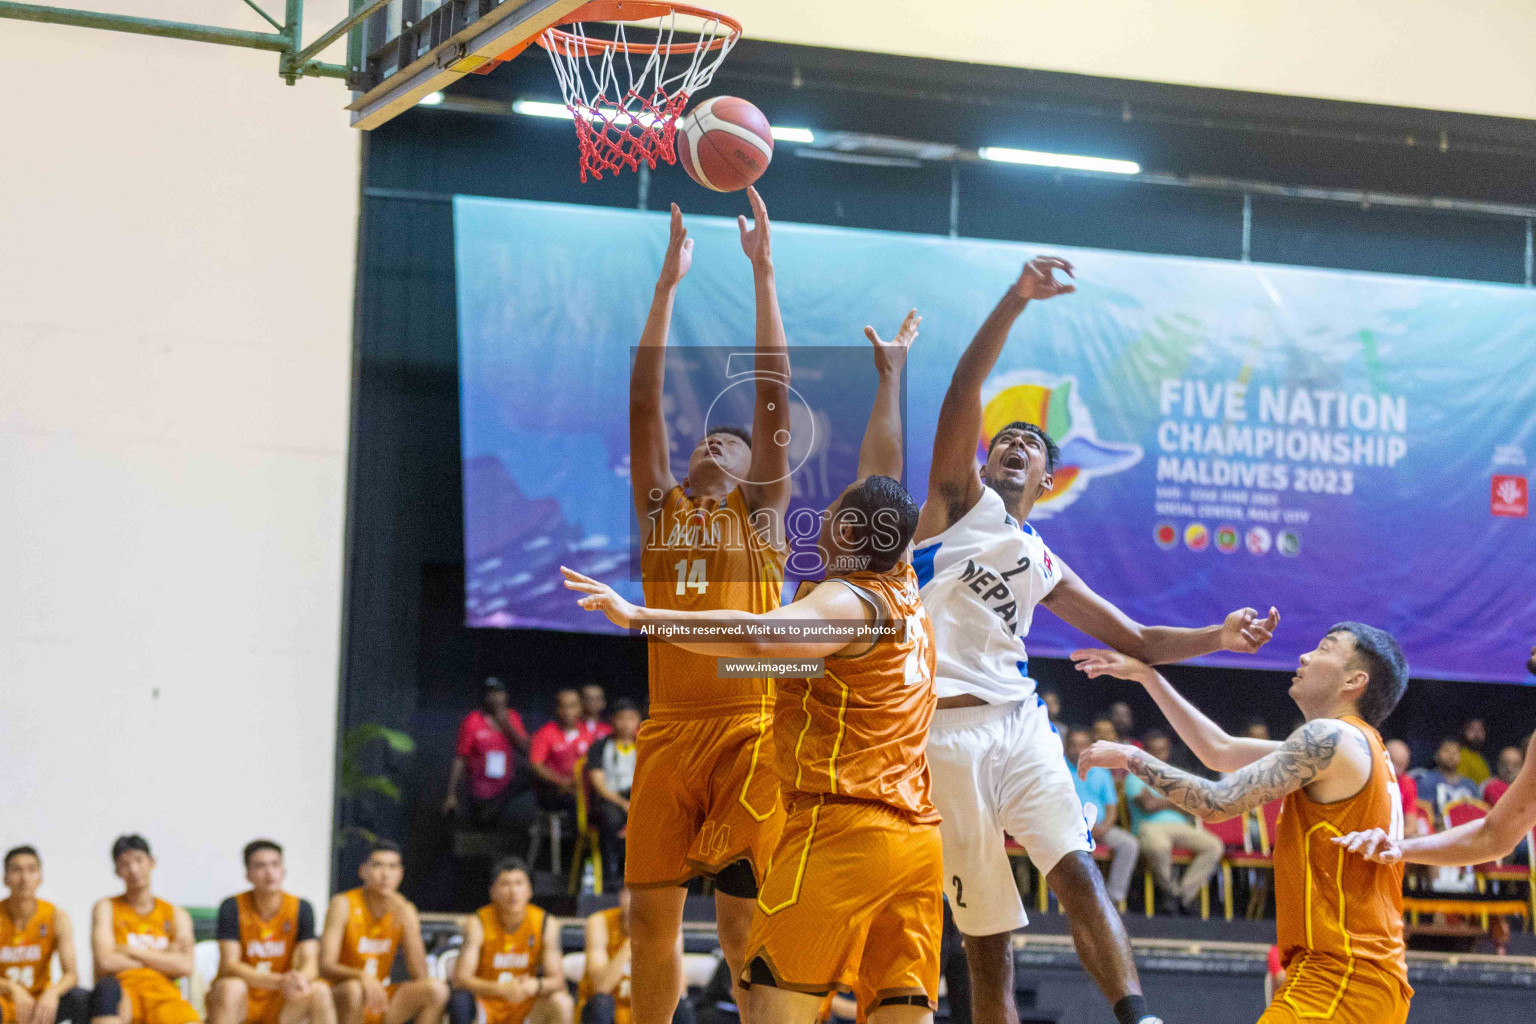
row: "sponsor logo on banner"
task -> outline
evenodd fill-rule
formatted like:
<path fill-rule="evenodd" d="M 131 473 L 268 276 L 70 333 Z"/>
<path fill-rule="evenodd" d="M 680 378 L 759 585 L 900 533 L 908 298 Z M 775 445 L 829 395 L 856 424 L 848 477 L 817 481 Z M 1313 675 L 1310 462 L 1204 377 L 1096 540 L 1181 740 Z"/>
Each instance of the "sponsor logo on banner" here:
<path fill-rule="evenodd" d="M 1155 527 L 1154 538 L 1157 545 L 1164 550 L 1168 550 L 1177 546 L 1178 540 L 1178 533 L 1176 527 L 1170 522 L 1158 522 Z"/>
<path fill-rule="evenodd" d="M 1268 529 L 1262 526 L 1255 526 L 1246 533 L 1246 543 L 1247 549 L 1251 554 L 1261 556 L 1267 554 L 1272 544 L 1272 538 Z"/>
<path fill-rule="evenodd" d="M 1527 460 L 1523 448 L 1516 444 L 1498 445 L 1494 451 L 1493 466 L 1526 466 Z"/>
<path fill-rule="evenodd" d="M 1209 546 L 1210 536 L 1206 526 L 1200 523 L 1192 523 L 1185 527 L 1184 538 L 1186 546 L 1193 551 L 1203 551 Z"/>
<path fill-rule="evenodd" d="M 1299 555 L 1301 548 L 1301 539 L 1297 532 L 1290 530 L 1286 530 L 1279 533 L 1276 542 L 1276 548 L 1282 556 L 1295 557 Z"/>
<path fill-rule="evenodd" d="M 1078 378 L 1024 370 L 1003 375 L 984 390 L 983 432 L 978 442 L 978 458 L 985 463 L 989 440 L 1009 422 L 1022 421 L 1041 427 L 1060 447 L 1060 458 L 1053 474 L 1053 488 L 1038 499 L 1031 512 L 1031 520 L 1048 518 L 1078 500 L 1094 478 L 1120 472 L 1140 462 L 1144 451 L 1139 445 L 1099 440 L 1089 408 L 1079 395 Z"/>
<path fill-rule="evenodd" d="M 1494 516 L 1524 518 L 1528 515 L 1529 498 L 1527 478 L 1523 476 L 1507 475 L 1494 475 L 1492 478 L 1490 511 Z"/>
<path fill-rule="evenodd" d="M 1234 553 L 1239 548 L 1239 536 L 1236 526 L 1223 525 L 1217 528 L 1215 539 L 1215 545 L 1218 551 L 1224 554 Z"/>

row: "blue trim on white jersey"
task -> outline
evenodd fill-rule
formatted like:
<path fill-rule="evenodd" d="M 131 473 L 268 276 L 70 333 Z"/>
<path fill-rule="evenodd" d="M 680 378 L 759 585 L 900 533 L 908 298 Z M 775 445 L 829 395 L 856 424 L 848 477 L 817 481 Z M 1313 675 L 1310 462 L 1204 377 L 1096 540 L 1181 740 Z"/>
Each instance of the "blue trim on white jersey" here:
<path fill-rule="evenodd" d="M 934 575 L 934 559 L 943 542 L 939 542 L 914 551 L 913 562 L 918 581 L 919 588 L 927 585 L 932 579 Z"/>

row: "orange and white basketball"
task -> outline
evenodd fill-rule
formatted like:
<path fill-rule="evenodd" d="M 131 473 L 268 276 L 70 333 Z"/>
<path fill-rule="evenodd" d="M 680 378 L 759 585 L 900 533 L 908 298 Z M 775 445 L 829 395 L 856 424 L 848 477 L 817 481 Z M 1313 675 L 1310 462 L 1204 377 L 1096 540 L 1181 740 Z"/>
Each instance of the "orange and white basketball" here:
<path fill-rule="evenodd" d="M 766 170 L 772 158 L 773 140 L 769 123 L 761 111 L 748 101 L 735 97 L 723 96 L 708 99 L 692 108 L 679 123 L 676 137 L 678 154 L 685 170 L 699 184 L 716 191 L 731 192 L 743 189 L 757 181 Z"/>

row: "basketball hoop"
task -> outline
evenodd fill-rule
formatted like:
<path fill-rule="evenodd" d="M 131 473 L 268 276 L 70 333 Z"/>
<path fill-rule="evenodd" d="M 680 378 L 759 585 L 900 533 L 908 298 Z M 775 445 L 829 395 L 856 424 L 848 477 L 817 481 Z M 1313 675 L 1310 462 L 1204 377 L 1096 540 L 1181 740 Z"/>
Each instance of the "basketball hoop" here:
<path fill-rule="evenodd" d="M 558 26 L 547 29 L 536 40 L 550 55 L 567 107 L 574 117 L 580 149 L 581 180 L 638 168 L 642 160 L 653 169 L 659 160 L 674 164 L 676 123 L 691 96 L 708 85 L 721 62 L 741 36 L 741 25 L 734 19 L 700 8 L 659 0 L 604 0 L 584 4 Z"/>

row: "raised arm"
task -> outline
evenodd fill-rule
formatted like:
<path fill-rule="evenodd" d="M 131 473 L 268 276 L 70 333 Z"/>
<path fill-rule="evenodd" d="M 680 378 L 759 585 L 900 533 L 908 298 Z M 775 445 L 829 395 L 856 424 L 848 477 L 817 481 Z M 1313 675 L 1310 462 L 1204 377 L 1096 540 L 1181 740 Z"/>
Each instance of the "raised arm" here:
<path fill-rule="evenodd" d="M 1317 719 L 1302 726 L 1273 753 L 1219 780 L 1206 780 L 1168 765 L 1134 746 L 1098 741 L 1080 756 L 1078 770 L 1085 777 L 1089 768 L 1099 766 L 1129 771 L 1185 811 L 1210 822 L 1231 818 L 1305 787 L 1314 787 L 1312 796 L 1325 803 L 1350 797 L 1366 784 L 1372 769 L 1369 745 L 1362 734 L 1352 726 L 1335 719 Z"/>
<path fill-rule="evenodd" d="M 1062 578 L 1041 603 L 1067 623 L 1120 652 L 1147 664 L 1168 664 L 1220 651 L 1254 653 L 1270 640 L 1280 621 L 1279 612 L 1271 606 L 1267 618 L 1261 619 L 1253 608 L 1244 608 L 1231 612 L 1221 624 L 1192 628 L 1165 626 L 1147 626 L 1137 622 L 1095 591 L 1064 562 L 1057 558 Z"/>
<path fill-rule="evenodd" d="M 621 628 L 638 629 L 661 622 L 706 625 L 774 625 L 786 622 L 871 622 L 869 607 L 845 586 L 816 586 L 807 596 L 764 614 L 725 609 L 695 612 L 658 610 L 630 603 L 605 584 L 562 566 L 566 587 L 583 595 L 577 602 L 583 609 L 600 611 Z M 692 652 L 727 657 L 819 658 L 834 655 L 853 645 L 867 646 L 867 639 L 830 638 L 789 641 L 759 635 L 733 639 L 696 640 L 657 633 L 651 636 Z"/>
<path fill-rule="evenodd" d="M 691 265 L 693 242 L 687 236 L 680 210 L 674 203 L 671 209 L 671 231 L 662 269 L 656 285 L 652 303 L 634 358 L 630 387 L 630 444 L 632 489 L 635 507 L 644 540 L 648 540 L 652 513 L 676 482 L 671 471 L 669 441 L 662 406 L 666 347 L 677 286 Z"/>
<path fill-rule="evenodd" d="M 1147 664 L 1113 650 L 1085 649 L 1072 652 L 1071 657 L 1077 668 L 1090 678 L 1110 676 L 1140 683 L 1152 697 L 1179 737 L 1205 765 L 1215 771 L 1226 773 L 1234 772 L 1280 749 L 1282 742 L 1233 736 L 1225 731 L 1173 688 L 1167 680 Z"/>
<path fill-rule="evenodd" d="M 1379 828 L 1335 838 L 1334 842 L 1373 861 L 1388 864 L 1400 861 L 1435 866 L 1468 866 L 1500 860 L 1510 855 L 1523 837 L 1529 835 L 1536 824 L 1536 737 L 1532 738 L 1524 764 L 1516 779 L 1485 817 L 1436 833 L 1397 841 Z"/>
<path fill-rule="evenodd" d="M 1015 321 L 1032 299 L 1046 299 L 1076 290 L 1073 285 L 1055 280 L 1053 274 L 1058 268 L 1070 276 L 1074 271 L 1066 260 L 1045 256 L 1028 261 L 1019 278 L 992 311 L 958 361 L 941 406 L 934 442 L 926 502 L 915 534 L 918 541 L 938 533 L 965 514 L 980 498 L 982 485 L 976 465 L 976 448 L 983 426 L 982 386 L 994 367 Z"/>
<path fill-rule="evenodd" d="M 783 543 L 783 522 L 792 494 L 788 443 L 779 441 L 790 433 L 789 399 L 790 359 L 777 296 L 771 249 L 771 225 L 766 206 L 756 189 L 749 186 L 747 192 L 753 215 L 753 226 L 749 229 L 745 217 L 737 217 L 742 247 L 752 264 L 755 298 L 755 397 L 749 481 L 742 486 L 743 496 L 751 510 L 773 510 L 768 518 L 769 540 L 776 545 Z"/>
<path fill-rule="evenodd" d="M 904 459 L 904 441 L 901 410 L 901 379 L 908 352 L 917 335 L 921 319 L 914 308 L 905 317 L 894 339 L 888 343 L 881 339 L 873 326 L 865 326 L 864 333 L 874 347 L 874 357 L 878 378 L 875 400 L 861 445 L 857 473 L 859 479 L 875 474 L 900 480 Z"/>

